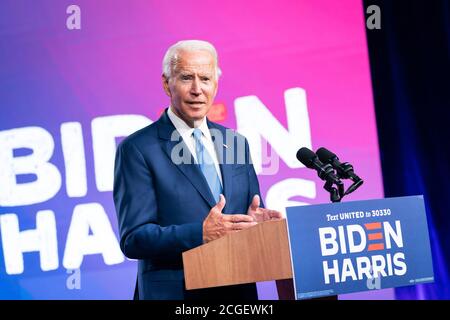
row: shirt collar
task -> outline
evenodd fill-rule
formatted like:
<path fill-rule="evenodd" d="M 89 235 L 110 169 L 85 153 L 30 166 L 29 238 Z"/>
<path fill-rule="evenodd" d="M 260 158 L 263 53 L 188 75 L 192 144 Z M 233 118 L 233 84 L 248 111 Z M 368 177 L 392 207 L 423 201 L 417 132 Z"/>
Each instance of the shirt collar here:
<path fill-rule="evenodd" d="M 171 106 L 169 106 L 167 114 L 170 120 L 171 120 L 175 127 L 183 137 L 192 137 L 193 132 L 194 128 L 189 127 L 183 120 L 172 111 Z M 211 135 L 207 124 L 206 115 L 198 127 L 202 132 L 203 136 L 204 136 L 209 140 L 211 141 Z"/>

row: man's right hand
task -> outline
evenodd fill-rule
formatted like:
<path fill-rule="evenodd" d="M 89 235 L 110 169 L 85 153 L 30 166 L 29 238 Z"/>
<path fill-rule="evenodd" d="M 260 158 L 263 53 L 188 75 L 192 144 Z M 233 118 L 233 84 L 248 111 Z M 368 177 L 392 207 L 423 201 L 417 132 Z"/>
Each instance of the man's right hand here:
<path fill-rule="evenodd" d="M 219 202 L 211 209 L 208 215 L 205 219 L 203 223 L 203 242 L 206 243 L 219 238 L 231 232 L 232 232 L 248 228 L 256 225 L 258 223 L 251 216 L 243 214 L 222 214 L 222 211 L 225 206 L 225 198 L 221 193 Z"/>

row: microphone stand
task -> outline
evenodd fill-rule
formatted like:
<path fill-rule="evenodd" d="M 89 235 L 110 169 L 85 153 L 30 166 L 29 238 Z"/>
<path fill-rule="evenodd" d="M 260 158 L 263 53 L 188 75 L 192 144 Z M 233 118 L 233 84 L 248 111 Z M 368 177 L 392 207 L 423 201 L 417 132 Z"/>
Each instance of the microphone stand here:
<path fill-rule="evenodd" d="M 364 181 L 353 172 L 353 166 L 349 163 L 345 162 L 340 164 L 340 166 L 336 171 L 337 176 L 341 179 L 349 179 L 353 182 L 351 186 L 346 190 L 344 195 L 350 194 L 362 185 Z"/>
<path fill-rule="evenodd" d="M 336 202 L 340 202 L 343 197 L 345 194 L 344 189 L 344 185 L 342 182 L 336 183 L 337 188 L 333 186 L 335 184 L 334 183 L 331 179 L 327 179 L 325 184 L 323 188 L 330 193 L 330 201 L 334 203 Z"/>
<path fill-rule="evenodd" d="M 349 179 L 353 181 L 352 185 L 345 191 L 344 189 L 344 185 L 341 181 L 335 182 L 331 179 L 327 179 L 325 184 L 323 188 L 330 193 L 330 199 L 333 203 L 337 202 L 341 202 L 342 198 L 347 195 L 353 192 L 362 185 L 364 181 L 356 175 L 347 176 L 343 175 L 336 171 L 338 179 Z M 332 186 L 336 183 L 336 187 Z"/>

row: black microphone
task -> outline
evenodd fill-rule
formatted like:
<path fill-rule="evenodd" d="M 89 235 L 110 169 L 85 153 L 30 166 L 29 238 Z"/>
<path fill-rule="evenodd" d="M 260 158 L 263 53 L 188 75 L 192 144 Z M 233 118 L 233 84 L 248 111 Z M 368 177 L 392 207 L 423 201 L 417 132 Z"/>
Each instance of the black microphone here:
<path fill-rule="evenodd" d="M 356 190 L 359 186 L 363 184 L 363 180 L 354 173 L 353 167 L 350 163 L 346 162 L 342 163 L 340 162 L 338 157 L 334 153 L 323 147 L 322 147 L 317 150 L 316 154 L 323 163 L 330 164 L 336 171 L 339 177 L 345 179 L 350 179 L 354 182 L 345 193 L 348 194 Z"/>
<path fill-rule="evenodd" d="M 344 184 L 340 180 L 334 173 L 333 167 L 329 164 L 325 164 L 321 162 L 316 154 L 312 151 L 305 147 L 301 147 L 303 148 L 299 149 L 296 155 L 297 159 L 308 168 L 314 169 L 317 171 L 319 178 L 325 181 L 330 181 L 339 185 Z"/>

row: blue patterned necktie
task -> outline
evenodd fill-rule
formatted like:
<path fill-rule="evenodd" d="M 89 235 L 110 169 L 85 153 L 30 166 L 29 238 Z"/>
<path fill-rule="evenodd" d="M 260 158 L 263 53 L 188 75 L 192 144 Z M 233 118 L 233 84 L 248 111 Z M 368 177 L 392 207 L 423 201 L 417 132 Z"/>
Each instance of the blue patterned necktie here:
<path fill-rule="evenodd" d="M 197 161 L 199 165 L 202 172 L 206 179 L 210 189 L 217 203 L 219 201 L 220 195 L 222 192 L 222 188 L 220 180 L 218 175 L 212 158 L 204 146 L 201 140 L 202 134 L 201 130 L 199 128 L 195 128 L 193 132 L 193 136 L 195 141 L 195 146 Z"/>

